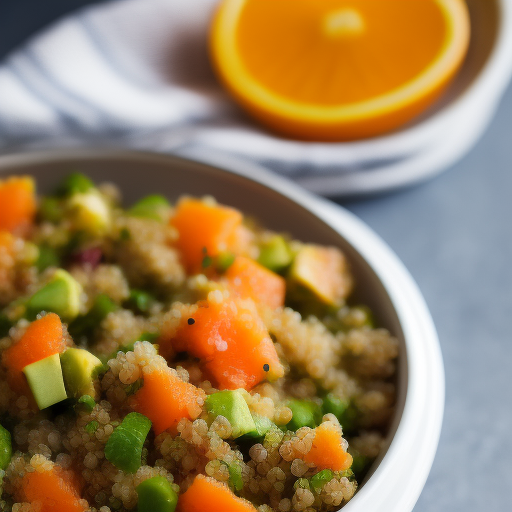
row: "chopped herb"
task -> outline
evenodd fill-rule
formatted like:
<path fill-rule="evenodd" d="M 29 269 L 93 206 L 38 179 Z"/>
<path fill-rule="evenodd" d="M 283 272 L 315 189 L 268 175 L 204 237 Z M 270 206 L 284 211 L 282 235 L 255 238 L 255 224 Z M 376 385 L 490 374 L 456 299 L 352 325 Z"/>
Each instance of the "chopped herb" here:
<path fill-rule="evenodd" d="M 98 429 L 99 425 L 100 424 L 96 421 L 94 420 L 86 424 L 84 428 L 88 434 L 93 434 Z"/>
<path fill-rule="evenodd" d="M 94 408 L 96 404 L 95 400 L 89 395 L 82 395 L 78 400 L 78 404 L 82 405 L 88 412 L 91 412 Z"/>

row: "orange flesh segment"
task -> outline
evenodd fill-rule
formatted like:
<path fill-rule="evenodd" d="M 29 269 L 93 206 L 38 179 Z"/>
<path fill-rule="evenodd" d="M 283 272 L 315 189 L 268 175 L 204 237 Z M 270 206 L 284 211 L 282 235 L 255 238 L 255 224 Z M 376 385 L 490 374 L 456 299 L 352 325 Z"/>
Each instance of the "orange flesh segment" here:
<path fill-rule="evenodd" d="M 237 27 L 236 40 L 248 71 L 266 87 L 283 96 L 305 103 L 339 106 L 359 102 L 389 92 L 416 77 L 432 62 L 441 51 L 448 30 L 442 12 L 434 1 L 372 0 L 345 0 L 297 1 L 291 10 L 289 1 L 262 2 L 258 0 L 250 0 L 245 2 Z"/>
<path fill-rule="evenodd" d="M 238 243 L 238 232 L 242 225 L 242 215 L 237 210 L 220 205 L 214 206 L 197 199 L 183 199 L 178 203 L 175 213 L 169 222 L 177 229 L 179 236 L 176 245 L 180 252 L 183 263 L 189 273 L 197 273 L 202 271 L 202 264 L 205 256 L 214 257 L 225 251 L 236 251 Z"/>
<path fill-rule="evenodd" d="M 229 288 L 239 296 L 243 298 L 251 298 L 257 305 L 261 303 L 273 309 L 281 307 L 284 305 L 286 286 L 284 278 L 269 270 L 253 260 L 242 256 L 238 256 L 227 270 L 225 275 L 228 281 Z"/>
<path fill-rule="evenodd" d="M 177 433 L 176 427 L 181 419 L 186 418 L 193 420 L 200 415 L 206 394 L 200 389 L 193 385 L 183 381 L 169 368 L 162 367 L 149 372 L 145 371 L 143 378 L 144 383 L 142 388 L 135 393 L 132 400 L 133 409 L 149 418 L 152 422 L 155 435 L 158 435 L 169 428 L 173 433 Z"/>
<path fill-rule="evenodd" d="M 41 472 L 37 471 L 25 474 L 22 479 L 21 484 L 21 491 L 23 495 L 23 501 L 41 504 L 40 512 L 83 512 L 87 509 L 80 501 L 80 496 L 76 487 L 64 471 L 60 471 L 54 467 L 52 470 Z"/>
<path fill-rule="evenodd" d="M 0 230 L 5 230 L 13 232 L 26 229 L 32 223 L 36 210 L 35 185 L 33 179 L 28 177 L 12 177 L 0 183 Z"/>
<path fill-rule="evenodd" d="M 189 489 L 183 494 L 179 498 L 176 512 L 256 512 L 256 508 L 248 501 L 238 497 L 225 485 L 212 478 L 206 477 L 202 475 L 197 475 Z"/>
<path fill-rule="evenodd" d="M 423 111 L 439 97 L 462 64 L 469 44 L 471 22 L 465 0 L 427 0 L 417 1 L 391 0 L 273 0 L 223 0 L 212 25 L 210 45 L 213 62 L 220 79 L 238 102 L 260 121 L 276 131 L 295 138 L 327 141 L 348 140 L 377 135 L 398 127 Z"/>
<path fill-rule="evenodd" d="M 185 320 L 172 342 L 175 350 L 179 352 L 184 351 L 203 360 L 204 367 L 218 389 L 231 389 L 244 388 L 248 390 L 265 379 L 274 380 L 282 376 L 284 372 L 273 343 L 266 328 L 251 302 L 228 299 L 218 302 L 210 301 L 201 305 L 192 316 L 195 322 L 191 325 Z M 265 371 L 264 365 L 268 365 L 268 371 Z"/>
<path fill-rule="evenodd" d="M 315 465 L 319 470 L 326 469 L 330 469 L 334 471 L 342 471 L 348 469 L 352 464 L 352 456 L 345 451 L 342 442 L 342 434 L 340 428 L 328 422 L 324 422 L 315 429 L 315 436 L 311 449 L 305 456 L 304 461 Z"/>
<path fill-rule="evenodd" d="M 25 378 L 22 372 L 23 368 L 30 364 L 45 358 L 64 351 L 67 345 L 63 337 L 63 330 L 62 323 L 58 315 L 50 313 L 43 317 L 32 322 L 28 327 L 18 342 L 6 349 L 2 355 L 2 364 L 8 369 L 8 377 L 9 383 L 12 389 L 20 393 L 25 393 L 28 389 Z"/>

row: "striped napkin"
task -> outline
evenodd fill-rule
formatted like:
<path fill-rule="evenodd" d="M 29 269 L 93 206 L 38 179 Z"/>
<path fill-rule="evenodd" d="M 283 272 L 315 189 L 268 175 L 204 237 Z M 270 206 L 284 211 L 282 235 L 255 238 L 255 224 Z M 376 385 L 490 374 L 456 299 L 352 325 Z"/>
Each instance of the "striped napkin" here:
<path fill-rule="evenodd" d="M 414 168 L 410 162 L 423 162 L 434 146 L 446 145 L 446 130 L 454 131 L 455 127 L 446 123 L 426 139 L 419 136 L 422 130 L 414 130 L 405 140 L 391 136 L 353 143 L 305 143 L 281 138 L 263 129 L 244 114 L 219 85 L 210 67 L 207 51 L 208 26 L 217 0 L 118 0 L 81 10 L 59 21 L 9 56 L 0 66 L 0 151 L 69 146 L 112 146 L 193 154 L 194 149 L 233 153 L 263 164 L 321 193 L 357 193 L 390 188 L 412 181 L 423 171 Z M 459 121 L 457 130 L 464 130 Z"/>

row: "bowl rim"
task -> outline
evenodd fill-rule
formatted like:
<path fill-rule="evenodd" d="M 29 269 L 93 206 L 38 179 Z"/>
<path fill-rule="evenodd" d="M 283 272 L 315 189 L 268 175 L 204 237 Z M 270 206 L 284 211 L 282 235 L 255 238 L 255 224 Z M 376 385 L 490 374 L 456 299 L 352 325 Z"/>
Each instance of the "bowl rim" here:
<path fill-rule="evenodd" d="M 314 195 L 288 180 L 272 173 L 260 166 L 231 156 L 216 154 L 206 154 L 201 158 L 190 158 L 186 160 L 212 167 L 221 173 L 233 174 L 263 186 L 296 203 L 332 229 L 360 254 L 382 283 L 394 308 L 403 332 L 406 347 L 407 383 L 405 402 L 400 421 L 386 453 L 370 477 L 356 494 L 342 509 L 348 512 L 359 512 L 370 508 L 375 512 L 411 512 L 422 490 L 433 462 L 439 439 L 443 417 L 445 384 L 443 363 L 439 342 L 433 321 L 423 298 L 414 280 L 399 259 L 382 239 L 352 213 L 337 205 Z M 140 151 L 96 149 L 66 149 L 2 155 L 0 159 L 0 176 L 19 167 L 45 163 L 60 162 L 72 159 L 76 162 L 83 161 L 129 159 L 144 163 L 176 164 L 183 157 Z"/>

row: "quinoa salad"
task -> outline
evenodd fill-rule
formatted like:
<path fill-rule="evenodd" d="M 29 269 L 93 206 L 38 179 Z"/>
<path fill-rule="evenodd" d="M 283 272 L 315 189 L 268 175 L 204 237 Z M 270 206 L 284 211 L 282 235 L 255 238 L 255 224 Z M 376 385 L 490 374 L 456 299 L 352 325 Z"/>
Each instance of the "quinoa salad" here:
<path fill-rule="evenodd" d="M 339 510 L 353 495 L 383 446 L 395 406 L 398 342 L 388 331 L 376 325 L 371 310 L 350 300 L 356 283 L 341 249 L 311 244 L 268 229 L 236 209 L 217 203 L 214 198 L 182 196 L 171 204 L 166 197 L 155 193 L 123 209 L 118 188 L 110 183 L 95 184 L 84 174 L 70 173 L 49 196 L 37 197 L 35 179 L 24 175 L 0 179 L 0 510 L 16 512 L 314 512 Z"/>

